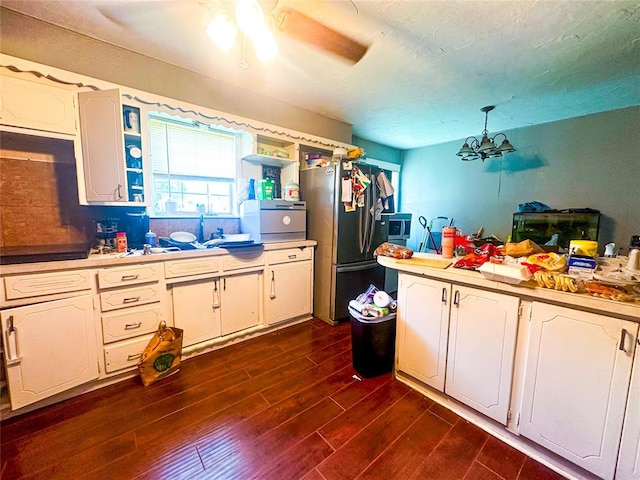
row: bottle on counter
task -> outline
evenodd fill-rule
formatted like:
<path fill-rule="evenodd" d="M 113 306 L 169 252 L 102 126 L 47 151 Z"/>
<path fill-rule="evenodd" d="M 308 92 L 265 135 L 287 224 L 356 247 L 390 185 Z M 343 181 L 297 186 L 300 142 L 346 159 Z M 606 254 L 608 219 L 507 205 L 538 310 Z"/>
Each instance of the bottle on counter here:
<path fill-rule="evenodd" d="M 122 253 L 126 252 L 128 247 L 126 233 L 124 232 L 117 232 L 116 235 L 116 245 L 117 251 L 118 253 Z"/>
<path fill-rule="evenodd" d="M 145 234 L 145 243 L 151 246 L 151 247 L 155 247 L 156 245 L 156 234 L 150 230 Z"/>

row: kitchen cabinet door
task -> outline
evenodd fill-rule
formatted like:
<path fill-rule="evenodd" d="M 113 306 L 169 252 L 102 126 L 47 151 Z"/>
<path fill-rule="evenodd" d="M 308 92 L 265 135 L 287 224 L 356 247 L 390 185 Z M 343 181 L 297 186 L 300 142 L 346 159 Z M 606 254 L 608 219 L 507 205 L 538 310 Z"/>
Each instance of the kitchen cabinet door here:
<path fill-rule="evenodd" d="M 222 335 L 226 335 L 258 325 L 261 320 L 260 302 L 262 291 L 260 287 L 261 276 L 261 272 L 252 272 L 243 274 L 228 276 L 220 279 L 222 288 L 221 303 L 222 307 L 221 320 L 221 325 Z"/>
<path fill-rule="evenodd" d="M 93 303 L 91 294 L 77 297 L 10 309 L 0 312 L 7 379 L 12 411 L 98 378 L 98 360 Z"/>
<path fill-rule="evenodd" d="M 481 413 L 505 425 L 507 420 L 512 382 L 519 311 L 519 298 L 460 286 L 454 286 L 450 318 L 445 393 L 470 406 Z"/>
<path fill-rule="evenodd" d="M 26 77 L 18 74 L 2 74 L 0 78 L 1 87 L 0 92 L 0 124 L 33 130 L 35 135 L 44 135 L 48 132 L 58 133 L 70 136 L 76 135 L 76 115 L 75 92 L 60 85 L 48 84 L 30 74 Z"/>
<path fill-rule="evenodd" d="M 124 154 L 122 115 L 122 108 L 119 90 L 115 89 L 79 93 L 80 130 L 83 155 L 84 176 L 87 201 L 101 203 L 124 202 L 128 201 Z"/>
<path fill-rule="evenodd" d="M 209 280 L 179 283 L 173 286 L 173 303 L 174 325 L 184 330 L 183 337 L 183 348 L 221 336 L 221 323 L 220 318 L 221 312 L 220 279 Z"/>
<path fill-rule="evenodd" d="M 628 399 L 624 423 L 622 441 L 620 448 L 616 476 L 616 480 L 640 480 L 640 350 L 638 346 L 640 342 L 636 337 L 636 351 L 632 377 Z"/>
<path fill-rule="evenodd" d="M 451 291 L 450 284 L 400 272 L 399 277 L 397 323 L 397 369 L 440 391 L 444 392 L 449 316 L 449 306 Z"/>
<path fill-rule="evenodd" d="M 541 303 L 533 302 L 530 337 L 525 371 L 520 433 L 530 439 L 604 479 L 613 479 L 620 441 L 633 357 L 634 344 L 638 331 L 638 324 L 614 318 Z"/>
<path fill-rule="evenodd" d="M 312 310 L 312 264 L 309 260 L 300 262 L 293 262 L 270 266 L 267 272 L 268 297 L 266 301 L 267 319 L 269 325 L 305 315 L 310 315 Z"/>

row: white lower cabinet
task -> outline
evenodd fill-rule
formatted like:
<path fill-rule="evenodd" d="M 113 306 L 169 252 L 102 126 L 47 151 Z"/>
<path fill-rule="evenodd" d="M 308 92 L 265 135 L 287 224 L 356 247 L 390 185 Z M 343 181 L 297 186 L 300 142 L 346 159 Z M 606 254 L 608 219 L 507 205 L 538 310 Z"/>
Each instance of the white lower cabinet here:
<path fill-rule="evenodd" d="M 221 336 L 220 309 L 220 282 L 218 278 L 212 279 L 174 284 L 173 289 L 173 307 L 174 323 L 176 327 L 184 330 L 183 337 L 183 348 Z"/>
<path fill-rule="evenodd" d="M 11 408 L 15 410 L 87 382 L 98 378 L 98 363 L 95 321 L 92 296 L 85 295 L 71 298 L 4 310 L 0 312 L 2 326 L 5 361 Z"/>
<path fill-rule="evenodd" d="M 525 371 L 520 433 L 550 450 L 606 480 L 613 479 L 620 442 L 634 349 L 638 331 L 637 323 L 556 306 L 536 302 L 532 305 L 530 338 Z M 636 423 L 636 453 L 629 453 L 628 461 L 637 456 L 637 427 Z"/>
<path fill-rule="evenodd" d="M 445 379 L 451 284 L 412 275 L 399 273 L 398 290 L 397 333 L 397 368 L 437 390 L 444 391 Z"/>
<path fill-rule="evenodd" d="M 173 310 L 175 326 L 184 330 L 182 346 L 186 347 L 258 325 L 260 321 L 261 272 L 252 272 L 211 279 L 185 282 L 174 284 L 173 289 Z"/>
<path fill-rule="evenodd" d="M 399 273 L 397 336 L 397 368 L 430 386 L 444 392 L 489 417 L 506 425 L 512 384 L 519 309 L 519 298 L 482 290 L 454 285 L 417 276 Z"/>
<path fill-rule="evenodd" d="M 636 351 L 633 369 L 633 374 L 631 382 L 624 423 L 622 440 L 620 448 L 616 476 L 616 480 L 640 480 L 640 348 L 638 348 L 640 341 L 636 339 Z"/>
<path fill-rule="evenodd" d="M 511 393 L 519 310 L 519 298 L 512 296 L 465 287 L 454 286 L 449 328 L 448 357 L 445 388 L 444 392 L 487 416 L 506 425 Z"/>
<path fill-rule="evenodd" d="M 295 261 L 297 262 L 286 263 L 269 266 L 266 277 L 267 283 L 266 310 L 267 324 L 272 325 L 287 320 L 305 315 L 310 315 L 312 310 L 312 261 Z"/>
<path fill-rule="evenodd" d="M 262 290 L 260 287 L 260 283 L 262 276 L 262 272 L 252 272 L 241 274 L 228 276 L 221 279 L 222 284 L 221 301 L 221 329 L 222 335 L 226 335 L 258 325 L 261 320 L 261 314 L 260 307 Z"/>

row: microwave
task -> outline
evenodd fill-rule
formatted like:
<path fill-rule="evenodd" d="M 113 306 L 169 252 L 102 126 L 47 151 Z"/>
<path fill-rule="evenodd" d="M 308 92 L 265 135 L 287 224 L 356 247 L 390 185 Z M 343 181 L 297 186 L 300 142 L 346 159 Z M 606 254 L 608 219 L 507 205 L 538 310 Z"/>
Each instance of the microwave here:
<path fill-rule="evenodd" d="M 395 213 L 389 215 L 387 219 L 389 227 L 389 233 L 388 240 L 391 242 L 405 241 L 409 239 L 411 230 L 411 221 L 412 213 Z"/>

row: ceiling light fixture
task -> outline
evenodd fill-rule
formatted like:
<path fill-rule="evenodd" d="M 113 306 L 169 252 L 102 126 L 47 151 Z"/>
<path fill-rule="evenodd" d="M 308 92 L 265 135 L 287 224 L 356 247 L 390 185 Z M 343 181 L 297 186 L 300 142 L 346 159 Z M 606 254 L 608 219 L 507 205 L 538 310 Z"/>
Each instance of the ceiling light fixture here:
<path fill-rule="evenodd" d="M 510 153 L 516 150 L 510 143 L 504 133 L 498 133 L 492 137 L 488 137 L 487 125 L 488 113 L 493 110 L 496 106 L 486 106 L 480 109 L 485 115 L 485 120 L 484 129 L 480 140 L 473 136 L 468 137 L 456 155 L 462 157 L 462 161 L 468 161 L 475 160 L 479 158 L 483 161 L 489 157 L 500 157 L 505 153 Z M 496 144 L 496 139 L 500 136 L 505 137 L 499 147 Z"/>
<path fill-rule="evenodd" d="M 278 47 L 273 35 L 266 25 L 262 9 L 256 0 L 237 0 L 235 8 L 235 22 L 225 13 L 217 15 L 206 29 L 206 33 L 217 46 L 225 52 L 229 51 L 234 43 L 238 28 L 245 35 L 251 38 L 258 60 L 265 62 L 274 57 L 278 52 Z"/>

